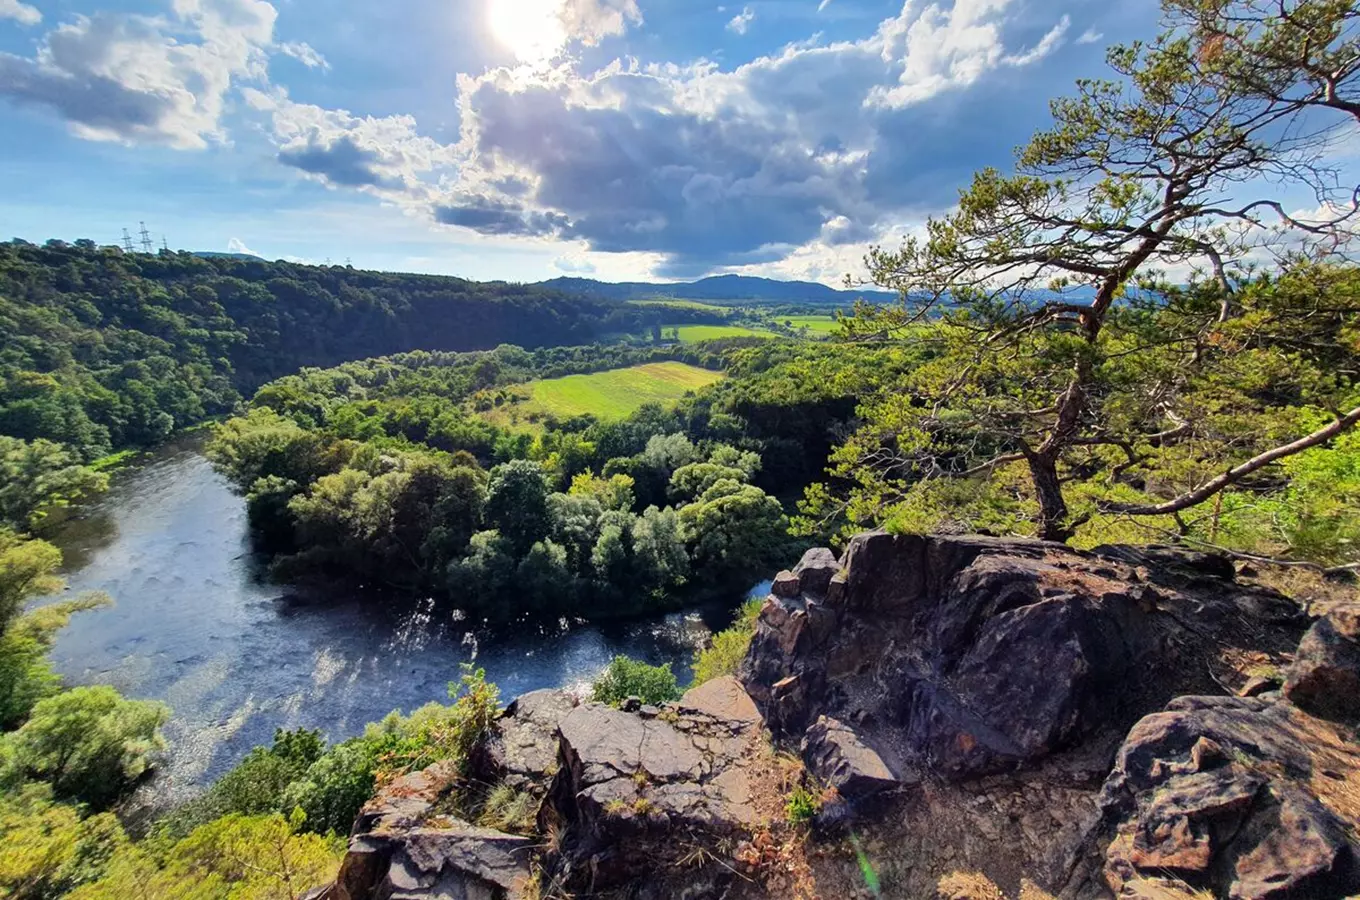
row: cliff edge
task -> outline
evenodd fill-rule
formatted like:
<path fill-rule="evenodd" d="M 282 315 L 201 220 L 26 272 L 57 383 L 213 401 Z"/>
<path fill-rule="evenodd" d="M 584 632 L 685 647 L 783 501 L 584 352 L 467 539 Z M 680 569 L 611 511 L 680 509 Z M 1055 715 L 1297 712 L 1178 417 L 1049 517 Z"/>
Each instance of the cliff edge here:
<path fill-rule="evenodd" d="M 340 878 L 311 896 L 331 900 L 599 896 L 640 897 L 1107 897 L 1343 898 L 1360 890 L 1360 749 L 1353 726 L 1360 717 L 1360 613 L 1345 606 L 1313 621 L 1289 597 L 1241 580 L 1225 558 L 1164 548 L 1107 547 L 1088 552 L 1031 540 L 875 535 L 854 538 L 842 557 L 817 549 L 775 579 L 738 678 L 717 679 L 664 706 L 582 704 L 563 691 L 534 692 L 512 702 L 467 771 L 438 766 L 387 785 L 356 822 Z M 468 824 L 465 796 L 498 784 L 524 798 L 530 813 L 510 833 Z M 811 799 L 806 824 L 790 824 L 785 808 L 795 792 Z"/>

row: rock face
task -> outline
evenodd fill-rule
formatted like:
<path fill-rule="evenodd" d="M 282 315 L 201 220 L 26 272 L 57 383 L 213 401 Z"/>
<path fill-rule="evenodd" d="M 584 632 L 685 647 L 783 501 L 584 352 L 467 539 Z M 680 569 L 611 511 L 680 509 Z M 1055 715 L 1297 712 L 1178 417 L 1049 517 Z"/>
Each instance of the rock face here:
<path fill-rule="evenodd" d="M 1189 666 L 1198 628 L 1210 629 L 1228 645 L 1250 646 L 1260 635 L 1233 635 L 1232 623 L 1245 617 L 1280 625 L 1267 639 L 1288 644 L 1296 636 L 1297 607 L 1279 595 L 1234 584 L 1232 565 L 1202 554 L 1176 555 L 1163 550 L 1084 553 L 1035 541 L 872 534 L 855 537 L 840 564 L 824 551 L 812 551 L 783 585 L 783 594 L 767 600 L 741 677 L 778 738 L 796 745 L 821 714 L 837 721 L 837 732 L 875 753 L 901 785 L 918 784 L 924 771 L 958 780 L 1004 771 L 1050 757 L 1101 732 L 1122 733 L 1141 713 L 1158 707 L 1180 691 L 1211 688 L 1202 666 Z M 832 755 L 816 752 L 806 760 L 825 780 L 836 780 Z M 822 728 L 808 746 L 815 751 L 825 745 Z"/>
<path fill-rule="evenodd" d="M 503 900 L 519 897 L 531 876 L 529 864 L 535 841 L 476 826 L 437 813 L 437 806 L 456 781 L 456 770 L 446 764 L 440 764 L 396 780 L 365 806 L 355 824 L 347 854 L 335 883 L 311 896 L 316 900 Z"/>
<path fill-rule="evenodd" d="M 556 766 L 558 728 L 562 720 L 576 708 L 577 700 L 571 692 L 563 690 L 539 690 L 522 695 L 511 702 L 502 716 L 479 761 L 480 774 L 486 781 L 503 781 L 518 790 L 525 790 L 540 796 L 547 791 L 547 780 Z"/>
<path fill-rule="evenodd" d="M 1294 703 L 1319 715 L 1342 719 L 1360 719 L 1360 615 L 1353 610 L 1339 610 L 1317 621 L 1309 630 L 1300 644 L 1284 686 L 1285 695 Z"/>
<path fill-rule="evenodd" d="M 1235 900 L 1338 899 L 1360 892 L 1360 747 L 1347 720 L 1360 714 L 1360 613 L 1340 606 L 1310 628 L 1297 605 L 1273 591 L 1238 582 L 1233 566 L 1220 557 L 1161 548 L 1102 548 L 1087 553 L 1037 541 L 871 534 L 854 538 L 843 557 L 817 549 L 775 579 L 739 677 L 716 679 L 661 707 L 581 703 L 562 691 L 538 691 L 513 701 L 473 762 L 472 782 L 513 786 L 539 804 L 535 839 L 475 827 L 448 814 L 447 791 L 458 773 L 438 766 L 391 784 L 359 817 L 339 880 L 320 895 L 325 900 L 520 897 L 532 873 L 553 895 L 704 899 L 863 895 L 866 864 L 887 897 L 933 897 L 941 874 L 980 869 L 1014 897 L 1025 878 L 1062 900 L 1110 897 L 1189 897 L 1192 889 Z M 853 827 L 857 858 L 824 852 L 785 822 L 785 800 L 801 773 L 770 744 L 798 753 L 825 805 L 813 821 L 814 836 Z M 1284 683 L 1251 672 L 1273 671 L 1293 654 Z M 801 869 L 790 860 L 789 846 L 804 848 Z"/>
<path fill-rule="evenodd" d="M 656 869 L 659 862 L 673 856 L 678 843 L 704 846 L 738 833 L 757 822 L 752 802 L 751 767 L 759 756 L 760 720 L 731 718 L 682 704 L 630 713 L 597 704 L 583 704 L 560 722 L 560 770 L 552 788 L 555 810 L 573 829 L 567 880 L 580 882 L 579 874 L 588 869 L 592 885 L 613 886 Z M 728 700 L 753 712 L 749 699 L 733 697 Z M 698 698 L 714 700 L 717 690 Z"/>
<path fill-rule="evenodd" d="M 1100 807 L 1116 833 L 1108 849 L 1104 871 L 1111 890 L 1121 894 L 1130 884 L 1172 873 L 1193 884 L 1210 888 L 1216 896 L 1256 900 L 1290 897 L 1344 897 L 1360 889 L 1360 847 L 1352 833 L 1357 811 L 1353 785 L 1348 791 L 1345 781 L 1360 769 L 1360 751 L 1327 725 L 1284 702 L 1234 697 L 1183 697 L 1171 702 L 1166 711 L 1146 717 L 1134 727 L 1118 754 L 1115 767 L 1100 796 Z"/>

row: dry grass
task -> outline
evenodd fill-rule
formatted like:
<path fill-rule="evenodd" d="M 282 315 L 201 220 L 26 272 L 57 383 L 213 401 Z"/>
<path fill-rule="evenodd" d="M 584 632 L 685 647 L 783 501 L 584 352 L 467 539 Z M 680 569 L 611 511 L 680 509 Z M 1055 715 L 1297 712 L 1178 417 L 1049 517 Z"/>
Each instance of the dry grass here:
<path fill-rule="evenodd" d="M 937 887 L 938 900 L 1006 900 L 1005 895 L 991 880 L 977 872 L 952 872 L 940 878 Z"/>

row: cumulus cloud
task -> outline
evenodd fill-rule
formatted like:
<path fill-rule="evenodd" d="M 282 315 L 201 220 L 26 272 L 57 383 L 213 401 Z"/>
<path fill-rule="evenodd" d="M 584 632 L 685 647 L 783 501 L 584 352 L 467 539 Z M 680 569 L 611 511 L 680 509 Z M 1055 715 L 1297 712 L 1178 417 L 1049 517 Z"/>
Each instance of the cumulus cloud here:
<path fill-rule="evenodd" d="M 559 13 L 568 39 L 579 41 L 587 45 L 595 45 L 605 38 L 624 34 L 629 26 L 641 24 L 643 19 L 636 0 L 563 0 Z"/>
<path fill-rule="evenodd" d="M 995 161 L 1004 111 L 982 120 L 962 114 L 953 93 L 976 88 L 989 72 L 1037 63 L 1061 44 L 1069 23 L 1059 20 L 1033 48 L 1007 49 L 1008 0 L 958 0 L 953 7 L 908 5 L 860 41 L 794 45 L 726 72 L 711 63 L 647 66 L 623 60 L 589 74 L 565 64 L 548 70 L 500 69 L 459 79 L 461 134 L 451 177 L 443 179 L 427 212 L 440 222 L 489 234 L 576 241 L 595 252 L 653 254 L 662 261 L 656 273 L 683 278 L 718 268 L 771 265 L 805 247 L 850 248 L 878 238 L 910 215 L 949 206 L 956 186 L 975 166 Z M 930 144 L 927 132 L 950 142 L 948 147 Z M 998 146 L 1010 147 L 1011 133 Z"/>
<path fill-rule="evenodd" d="M 726 26 L 727 30 L 731 31 L 739 35 L 745 35 L 751 22 L 755 19 L 755 13 L 748 5 L 737 15 L 730 20 Z"/>
<path fill-rule="evenodd" d="M 317 68 L 327 72 L 330 68 L 330 64 L 319 52 L 305 42 L 287 42 L 276 45 L 279 52 L 300 62 L 308 68 Z"/>
<path fill-rule="evenodd" d="M 368 189 L 378 194 L 408 202 L 421 202 L 429 198 L 425 177 L 452 163 L 456 157 L 455 149 L 418 133 L 415 118 L 408 115 L 380 117 L 354 115 L 349 112 L 294 102 L 281 87 L 268 92 L 247 87 L 242 93 L 248 106 L 270 116 L 272 134 L 279 146 L 278 160 L 329 185 Z"/>
<path fill-rule="evenodd" d="M 558 257 L 552 263 L 554 269 L 565 274 L 574 275 L 591 275 L 597 273 L 597 267 L 582 255 L 578 254 L 571 254 Z"/>
<path fill-rule="evenodd" d="M 19 0 L 0 0 L 0 19 L 12 19 L 23 25 L 36 25 L 42 21 L 42 14 L 38 9 Z"/>
<path fill-rule="evenodd" d="M 238 238 L 233 237 L 228 241 L 227 248 L 227 252 L 245 254 L 255 256 L 261 256 L 249 247 Z"/>
<path fill-rule="evenodd" d="M 0 95 L 20 103 L 49 107 L 65 118 L 77 135 L 88 139 L 157 143 L 179 148 L 199 148 L 225 138 L 220 125 L 226 94 L 235 81 L 266 78 L 267 53 L 276 16 L 274 6 L 262 0 L 174 0 L 172 19 L 110 13 L 80 16 L 48 33 L 32 58 L 0 52 Z"/>

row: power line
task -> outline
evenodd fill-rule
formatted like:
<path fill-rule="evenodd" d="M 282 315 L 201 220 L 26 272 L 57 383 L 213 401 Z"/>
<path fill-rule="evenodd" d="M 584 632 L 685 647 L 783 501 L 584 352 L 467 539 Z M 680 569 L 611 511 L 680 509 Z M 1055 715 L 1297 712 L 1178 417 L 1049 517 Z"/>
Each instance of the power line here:
<path fill-rule="evenodd" d="M 122 241 L 125 252 L 130 253 L 135 252 L 133 245 L 132 238 L 127 228 L 123 228 L 123 236 Z"/>
<path fill-rule="evenodd" d="M 139 223 L 141 225 L 140 240 L 143 252 L 149 255 L 152 253 L 153 246 L 150 235 L 147 229 L 144 221 Z"/>

